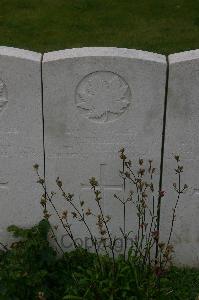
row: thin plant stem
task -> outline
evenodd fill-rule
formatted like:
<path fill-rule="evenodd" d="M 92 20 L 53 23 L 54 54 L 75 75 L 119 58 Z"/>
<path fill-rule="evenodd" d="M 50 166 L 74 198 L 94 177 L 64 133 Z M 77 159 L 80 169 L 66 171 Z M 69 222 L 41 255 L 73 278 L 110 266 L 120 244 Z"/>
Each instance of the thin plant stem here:
<path fill-rule="evenodd" d="M 50 203 L 54 210 L 56 214 L 64 229 L 67 233 L 71 239 L 76 249 L 77 247 L 77 245 L 71 232 L 67 230 L 67 229 L 57 210 L 51 199 L 52 198 L 48 195 L 46 186 L 45 181 L 44 179 L 42 184 L 41 182 L 41 184 L 44 190 L 45 194 L 45 196 Z M 36 173 L 40 181 L 41 178 L 38 172 L 38 170 L 36 170 Z M 57 239 L 55 240 L 59 248 L 61 248 L 60 244 L 58 243 Z M 46 204 L 45 207 L 43 208 L 46 208 Z"/>
<path fill-rule="evenodd" d="M 73 208 L 78 214 L 79 215 L 81 220 L 84 224 L 89 234 L 94 245 L 95 249 L 98 259 L 99 264 L 102 271 L 102 269 L 101 262 L 99 257 L 99 253 L 97 248 L 96 241 L 86 221 L 85 222 L 85 217 L 83 213 L 82 215 L 78 208 L 73 204 L 75 203 L 73 203 L 67 199 L 68 198 L 64 196 L 64 198 Z M 65 193 L 62 187 L 59 187 L 62 192 L 62 195 L 65 195 Z"/>
<path fill-rule="evenodd" d="M 125 199 L 126 185 L 126 179 L 127 178 L 123 177 L 123 227 L 124 243 L 125 243 L 124 246 L 124 261 L 126 258 L 127 243 L 126 230 L 126 203 Z M 124 175 L 125 169 L 125 158 L 123 158 L 122 163 L 122 169 Z"/>
<path fill-rule="evenodd" d="M 102 209 L 100 204 L 98 200 L 97 202 L 98 206 L 99 207 L 103 222 L 106 228 L 107 234 L 108 234 L 111 246 L 110 248 L 111 248 L 112 255 L 114 267 L 115 270 L 115 258 L 114 249 L 114 245 L 109 229 L 105 220 L 104 221 L 104 217 Z"/>
<path fill-rule="evenodd" d="M 6 251 L 8 251 L 8 247 L 1 242 L 0 241 L 0 246 Z"/>
<path fill-rule="evenodd" d="M 180 197 L 181 191 L 181 176 L 179 172 L 178 177 L 178 194 L 177 198 L 173 211 L 172 218 L 171 227 L 168 240 L 167 243 L 167 247 L 170 243 L 171 237 L 173 232 L 174 222 L 175 221 L 176 209 L 178 205 Z"/>

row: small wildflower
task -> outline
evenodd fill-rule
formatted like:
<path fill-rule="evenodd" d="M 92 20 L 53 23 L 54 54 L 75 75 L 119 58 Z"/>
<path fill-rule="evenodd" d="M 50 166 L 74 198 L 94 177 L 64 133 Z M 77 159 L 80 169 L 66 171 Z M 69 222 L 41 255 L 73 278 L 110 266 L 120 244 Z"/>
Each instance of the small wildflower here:
<path fill-rule="evenodd" d="M 82 207 L 84 205 L 84 201 L 80 201 L 80 206 Z"/>
<path fill-rule="evenodd" d="M 180 159 L 179 155 L 175 155 L 174 157 L 177 162 L 181 161 L 180 160 Z"/>
<path fill-rule="evenodd" d="M 153 193 L 154 191 L 154 187 L 152 182 L 150 185 L 150 188 Z"/>
<path fill-rule="evenodd" d="M 126 177 L 129 178 L 130 178 L 130 173 L 126 171 L 125 174 Z"/>
<path fill-rule="evenodd" d="M 140 168 L 138 172 L 138 176 L 139 175 L 143 176 L 145 172 L 145 169 L 144 168 Z"/>
<path fill-rule="evenodd" d="M 151 231 L 152 237 L 155 239 L 153 240 L 158 240 L 159 238 L 159 231 L 157 230 L 152 232 Z"/>
<path fill-rule="evenodd" d="M 60 177 L 57 177 L 56 182 L 59 188 L 63 187 L 62 186 L 62 181 L 58 178 Z"/>
<path fill-rule="evenodd" d="M 48 213 L 47 209 L 45 209 L 43 210 L 44 218 L 44 219 L 48 220 L 51 216 L 52 215 Z"/>
<path fill-rule="evenodd" d="M 64 192 L 63 191 L 62 196 L 65 198 L 67 198 L 67 194 Z"/>
<path fill-rule="evenodd" d="M 142 196 L 143 198 L 147 198 L 148 196 L 145 191 L 144 193 L 143 191 Z"/>
<path fill-rule="evenodd" d="M 72 200 L 74 196 L 74 194 L 72 194 L 68 193 L 67 197 L 68 199 L 66 200 L 71 201 L 72 201 Z"/>
<path fill-rule="evenodd" d="M 125 149 L 123 148 L 119 151 L 120 155 L 120 158 L 125 161 L 127 157 L 126 156 L 124 153 Z"/>
<path fill-rule="evenodd" d="M 165 243 L 162 242 L 158 244 L 159 248 L 163 251 L 165 247 Z"/>
<path fill-rule="evenodd" d="M 184 172 L 183 171 L 183 166 L 178 166 L 177 170 L 176 168 L 175 170 L 177 174 Z"/>
<path fill-rule="evenodd" d="M 68 211 L 66 210 L 65 209 L 62 213 L 61 219 L 65 219 L 66 220 L 68 215 Z"/>
<path fill-rule="evenodd" d="M 102 199 L 101 195 L 101 191 L 100 190 L 96 190 L 95 192 L 95 196 L 97 197 L 94 199 L 98 202 Z"/>
<path fill-rule="evenodd" d="M 144 163 L 143 159 L 139 158 L 139 165 L 143 165 L 143 161 Z"/>
<path fill-rule="evenodd" d="M 174 246 L 170 244 L 166 246 L 166 250 L 165 251 L 169 253 L 174 252 Z"/>
<path fill-rule="evenodd" d="M 44 212 L 44 218 L 48 220 L 50 218 L 51 214 L 49 214 L 45 209 Z"/>
<path fill-rule="evenodd" d="M 36 171 L 37 170 L 39 169 L 39 165 L 38 164 L 34 164 L 33 167 Z"/>
<path fill-rule="evenodd" d="M 88 216 L 92 214 L 91 210 L 92 209 L 88 208 L 85 214 Z"/>
<path fill-rule="evenodd" d="M 125 149 L 123 148 L 122 147 L 119 151 L 119 153 L 124 153 Z"/>
<path fill-rule="evenodd" d="M 101 230 L 100 233 L 101 235 L 105 235 L 106 234 L 106 230 Z"/>
<path fill-rule="evenodd" d="M 145 231 L 148 225 L 148 223 L 141 223 L 140 226 L 141 229 L 145 229 Z"/>
<path fill-rule="evenodd" d="M 100 196 L 101 195 L 101 191 L 100 190 L 96 190 L 95 193 L 96 196 Z"/>
<path fill-rule="evenodd" d="M 138 189 L 139 187 L 140 191 L 142 191 L 145 184 L 143 181 L 140 181 L 138 184 Z"/>
<path fill-rule="evenodd" d="M 173 245 L 169 244 L 170 245 L 167 245 L 164 252 L 164 256 L 167 260 L 171 260 L 172 256 L 170 255 L 174 252 L 174 248 Z"/>
<path fill-rule="evenodd" d="M 71 212 L 71 213 L 73 217 L 73 218 L 77 218 L 77 213 L 75 212 Z"/>
<path fill-rule="evenodd" d="M 42 194 L 42 196 L 40 202 L 40 203 L 44 208 L 47 202 L 46 196 L 45 198 Z"/>
<path fill-rule="evenodd" d="M 39 178 L 40 179 L 36 182 L 42 184 L 43 185 L 45 181 L 43 180 L 45 179 Z"/>
<path fill-rule="evenodd" d="M 129 194 L 129 196 L 126 201 L 130 202 L 131 201 L 133 200 L 133 191 L 130 191 Z"/>
<path fill-rule="evenodd" d="M 145 201 L 143 199 L 141 203 L 142 203 L 142 208 L 145 208 L 143 209 L 147 208 L 147 205 Z"/>
<path fill-rule="evenodd" d="M 94 188 L 99 185 L 98 182 L 95 177 L 91 177 L 91 180 L 90 178 L 89 182 L 92 187 L 93 188 Z"/>
<path fill-rule="evenodd" d="M 159 195 L 160 197 L 164 197 L 165 193 L 165 191 L 161 190 L 163 191 L 159 191 Z"/>

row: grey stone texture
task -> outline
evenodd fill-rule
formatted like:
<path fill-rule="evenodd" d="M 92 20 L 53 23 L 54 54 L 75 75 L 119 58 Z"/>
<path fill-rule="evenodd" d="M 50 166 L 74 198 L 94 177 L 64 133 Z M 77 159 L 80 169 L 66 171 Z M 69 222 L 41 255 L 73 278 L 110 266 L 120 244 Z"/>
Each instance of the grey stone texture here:
<path fill-rule="evenodd" d="M 169 82 L 167 112 L 165 149 L 164 162 L 163 187 L 167 193 L 163 202 L 162 227 L 166 235 L 166 230 L 171 222 L 171 210 L 175 203 L 177 196 L 172 186 L 174 182 L 178 183 L 177 177 L 174 170 L 176 164 L 173 155 L 179 154 L 181 158 L 180 164 L 184 165 L 184 172 L 182 173 L 181 188 L 185 183 L 189 186 L 188 190 L 185 194 L 181 196 L 176 213 L 176 221 L 174 225 L 173 236 L 172 240 L 175 250 L 175 262 L 179 264 L 181 263 L 193 266 L 197 266 L 199 257 L 199 234 L 198 230 L 199 226 L 199 186 L 198 182 L 199 162 L 199 133 L 198 135 L 199 122 L 199 50 L 185 52 L 174 54 L 169 56 Z"/>
<path fill-rule="evenodd" d="M 43 173 L 42 120 L 41 89 L 41 54 L 13 48 L 5 47 L 0 47 L 0 242 L 9 242 L 10 237 L 6 231 L 6 227 L 12 224 L 24 226 L 30 226 L 39 221 L 41 214 L 41 210 L 39 206 L 39 199 L 42 191 L 36 182 L 36 177 L 32 167 L 34 163 L 39 163 Z"/>
<path fill-rule="evenodd" d="M 158 182 L 161 151 L 161 140 L 165 90 L 166 66 L 166 56 L 141 51 L 112 48 L 80 48 L 48 53 L 44 55 L 43 64 L 45 139 L 46 167 L 46 177 L 48 190 L 58 191 L 55 182 L 58 176 L 62 179 L 65 192 L 74 193 L 74 201 L 85 200 L 85 207 L 90 207 L 92 211 L 96 213 L 97 209 L 89 184 L 89 180 L 93 175 L 99 181 L 103 195 L 102 206 L 104 212 L 112 217 L 111 228 L 113 235 L 119 233 L 119 228 L 122 224 L 122 209 L 120 203 L 113 197 L 114 193 L 122 193 L 121 179 L 119 175 L 120 164 L 118 151 L 124 146 L 129 157 L 136 166 L 140 156 L 146 159 L 153 159 L 157 172 L 155 181 Z M 77 221 L 70 218 L 75 236 L 83 239 L 87 235 L 82 225 Z M 128 219 L 127 229 L 131 229 L 135 225 L 133 211 L 129 205 L 127 209 Z M 59 193 L 54 198 L 55 203 L 59 206 L 59 211 L 68 207 Z M 66 237 L 64 242 L 66 248 L 70 244 Z M 93 233 L 97 234 L 97 229 L 93 226 Z M 93 220 L 90 215 L 91 224 Z"/>
<path fill-rule="evenodd" d="M 32 167 L 37 162 L 40 166 L 40 172 L 43 177 L 44 164 L 42 119 L 44 116 L 44 142 L 46 158 L 46 180 L 48 191 L 57 191 L 53 199 L 60 213 L 66 209 L 71 210 L 58 191 L 55 181 L 58 175 L 63 182 L 63 187 L 66 193 L 74 193 L 74 202 L 84 201 L 85 209 L 90 208 L 96 215 L 98 210 L 88 180 L 94 176 L 99 182 L 102 195 L 101 205 L 104 212 L 112 217 L 110 227 L 112 235 L 120 235 L 119 227 L 122 226 L 122 206 L 112 195 L 122 195 L 123 191 L 122 182 L 119 171 L 122 167 L 118 152 L 123 146 L 132 162 L 133 168 L 137 170 L 139 156 L 146 162 L 151 158 L 156 169 L 155 182 L 156 190 L 154 195 L 158 195 L 159 168 L 160 164 L 167 62 L 165 56 L 137 50 L 110 48 L 92 48 L 70 49 L 47 53 L 43 57 L 39 53 L 7 47 L 0 47 L 0 241 L 9 243 L 12 239 L 6 231 L 6 227 L 12 224 L 30 226 L 38 222 L 43 215 L 39 203 L 42 189 L 36 182 L 37 178 Z M 172 216 L 172 211 L 177 197 L 172 184 L 177 181 L 174 155 L 179 154 L 181 158 L 180 164 L 185 165 L 180 185 L 188 184 L 189 188 L 186 194 L 181 196 L 176 212 L 176 219 L 173 230 L 172 240 L 175 250 L 174 263 L 197 266 L 198 262 L 199 237 L 198 232 L 199 193 L 198 176 L 199 159 L 198 148 L 199 108 L 198 104 L 199 90 L 199 50 L 169 55 L 169 79 L 163 177 L 163 189 L 166 193 L 162 200 L 161 229 L 161 240 L 167 240 Z M 68 216 L 75 236 L 82 245 L 88 247 L 90 242 L 84 226 L 70 216 Z M 127 231 L 134 229 L 136 216 L 130 202 L 127 207 Z M 71 246 L 68 236 L 61 232 L 63 250 L 69 250 Z M 88 221 L 94 234 L 99 235 L 93 216 L 89 216 Z M 55 215 L 51 209 L 53 224 L 59 223 Z M 42 81 L 43 83 L 43 112 L 42 116 Z"/>

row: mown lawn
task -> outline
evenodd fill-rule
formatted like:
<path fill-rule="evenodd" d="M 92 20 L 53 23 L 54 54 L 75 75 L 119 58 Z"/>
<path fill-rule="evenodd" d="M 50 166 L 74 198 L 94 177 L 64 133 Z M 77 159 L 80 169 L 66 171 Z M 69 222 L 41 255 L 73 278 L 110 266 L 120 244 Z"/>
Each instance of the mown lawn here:
<path fill-rule="evenodd" d="M 146 50 L 166 54 L 187 50 L 199 48 L 199 0 L 0 0 L 0 45 L 5 45 L 28 49 L 43 52 L 67 48 L 89 46 L 111 46 L 132 48 Z"/>

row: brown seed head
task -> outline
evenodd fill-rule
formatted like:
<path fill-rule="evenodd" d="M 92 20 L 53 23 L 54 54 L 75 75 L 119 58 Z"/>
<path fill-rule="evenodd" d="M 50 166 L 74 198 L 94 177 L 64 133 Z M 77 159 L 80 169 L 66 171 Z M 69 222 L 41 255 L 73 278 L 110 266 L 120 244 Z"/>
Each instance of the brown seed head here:
<path fill-rule="evenodd" d="M 34 164 L 33 167 L 36 171 L 37 170 L 39 169 L 39 165 L 38 164 Z"/>
<path fill-rule="evenodd" d="M 56 182 L 59 188 L 60 187 L 61 189 L 62 185 L 62 181 L 58 178 L 60 177 L 57 177 Z"/>
<path fill-rule="evenodd" d="M 144 160 L 140 158 L 139 159 L 139 165 L 143 165 Z"/>

